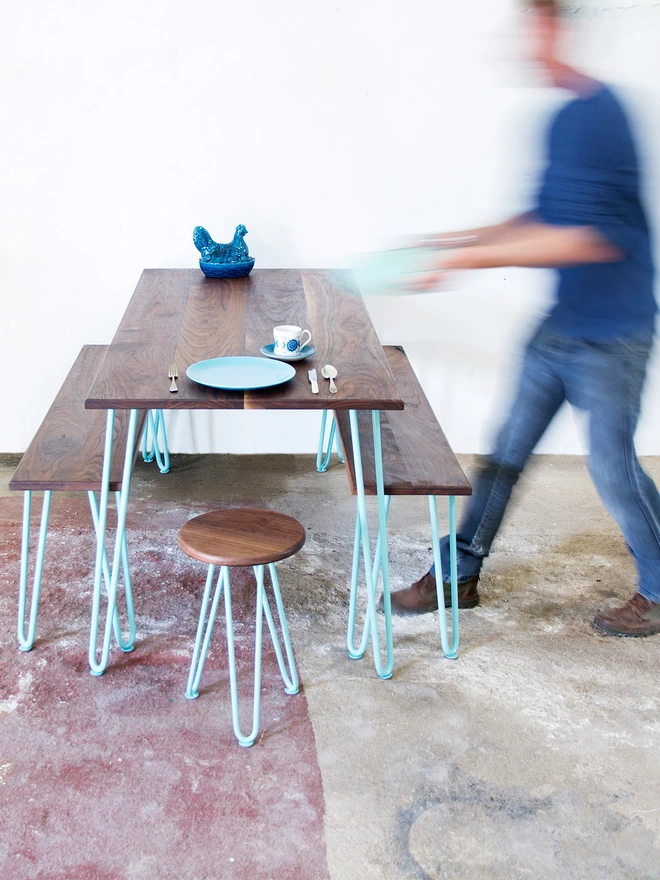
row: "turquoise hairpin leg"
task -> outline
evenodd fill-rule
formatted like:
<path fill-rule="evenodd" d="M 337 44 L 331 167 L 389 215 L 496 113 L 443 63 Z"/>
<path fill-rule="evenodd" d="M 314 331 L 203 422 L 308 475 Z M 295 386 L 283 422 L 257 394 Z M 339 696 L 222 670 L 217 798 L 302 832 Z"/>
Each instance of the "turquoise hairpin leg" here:
<path fill-rule="evenodd" d="M 257 566 L 254 571 L 257 575 L 254 670 L 252 726 L 250 733 L 246 736 L 242 733 L 240 725 L 237 678 L 231 598 L 229 579 L 229 570 L 225 568 L 225 605 L 227 642 L 233 729 L 239 745 L 246 747 L 251 746 L 256 739 L 258 733 L 260 714 L 262 642 L 264 585 L 264 566 Z"/>
<path fill-rule="evenodd" d="M 24 652 L 32 649 L 35 637 L 40 592 L 51 498 L 51 490 L 46 490 L 43 496 L 40 529 L 35 562 L 35 566 L 27 635 L 25 631 L 25 619 L 27 600 L 27 592 L 29 549 L 31 502 L 31 491 L 24 491 L 23 523 L 22 534 L 21 559 L 19 581 L 19 592 L 17 634 L 19 649 Z"/>
<path fill-rule="evenodd" d="M 145 462 L 151 462 L 155 459 L 161 473 L 168 473 L 170 468 L 170 459 L 163 410 L 149 410 L 146 417 L 142 440 L 142 457 Z"/>
<path fill-rule="evenodd" d="M 377 621 L 376 596 L 376 585 L 373 578 L 375 567 L 372 562 L 368 528 L 368 522 L 357 411 L 351 410 L 349 414 L 353 449 L 357 494 L 357 501 L 359 528 L 359 541 L 361 545 L 367 596 L 367 616 L 371 634 L 375 668 L 379 676 L 384 679 L 391 678 L 393 666 L 393 650 L 389 572 L 386 529 L 387 519 L 387 506 L 385 498 L 380 427 L 380 413 L 372 410 L 372 425 L 378 506 L 378 519 L 380 543 L 377 548 L 383 585 L 383 604 L 385 628 L 385 643 L 386 661 L 382 662 Z"/>
<path fill-rule="evenodd" d="M 446 614 L 444 603 L 444 589 L 437 514 L 436 499 L 434 495 L 428 495 L 434 560 L 435 567 L 439 622 L 441 646 L 445 655 L 448 659 L 456 659 L 459 643 L 458 591 L 457 574 L 455 496 L 449 496 L 450 567 L 451 620 L 452 632 L 452 640 L 450 646 L 447 629 Z"/>
<path fill-rule="evenodd" d="M 100 659 L 98 657 L 97 647 L 104 559 L 111 461 L 112 457 L 112 441 L 114 426 L 114 410 L 110 409 L 107 414 L 106 433 L 99 510 L 96 557 L 89 648 L 89 660 L 90 670 L 93 675 L 101 675 L 107 667 L 116 609 L 116 601 L 119 577 L 122 566 L 121 562 L 125 546 L 125 531 L 128 500 L 137 426 L 137 410 L 130 410 L 122 480 L 122 488 L 118 501 L 114 552 L 112 565 L 109 571 L 110 581 L 107 593 L 107 610 Z"/>
<path fill-rule="evenodd" d="M 204 593 L 203 595 L 188 681 L 185 695 L 189 699 L 195 699 L 199 696 L 198 689 L 204 667 L 219 601 L 223 589 L 225 568 L 221 567 L 217 580 L 211 611 L 207 618 L 207 613 L 210 595 L 212 589 L 215 570 L 215 565 L 209 565 Z"/>
<path fill-rule="evenodd" d="M 258 735 L 260 712 L 261 672 L 263 621 L 265 615 L 275 651 L 278 664 L 285 686 L 285 693 L 292 695 L 299 692 L 299 681 L 282 601 L 275 565 L 270 563 L 269 567 L 288 665 L 287 669 L 264 584 L 264 566 L 254 566 L 254 572 L 257 586 L 256 601 L 255 649 L 254 670 L 254 688 L 252 718 L 252 728 L 248 736 L 241 732 L 240 721 L 229 567 L 222 567 L 218 576 L 211 608 L 207 615 L 215 568 L 212 564 L 209 568 L 202 603 L 186 692 L 186 698 L 194 699 L 199 696 L 198 690 L 210 642 L 220 597 L 224 591 L 229 674 L 233 729 L 240 746 L 250 747 Z"/>
<path fill-rule="evenodd" d="M 333 413 L 326 451 L 325 439 L 326 429 L 327 411 L 323 409 L 320 431 L 316 465 L 318 472 L 325 472 L 329 464 L 333 448 L 333 444 L 341 462 L 344 463 L 344 458 L 341 449 L 334 415 Z"/>
<path fill-rule="evenodd" d="M 284 660 L 265 588 L 263 596 L 263 606 L 271 636 L 272 641 L 281 675 L 285 685 L 285 692 L 291 696 L 299 692 L 299 681 L 282 600 L 275 563 L 269 563 L 273 593 L 278 613 L 284 646 L 288 663 L 288 672 Z M 255 577 L 258 581 L 257 569 L 255 566 Z"/>
<path fill-rule="evenodd" d="M 121 561 L 129 634 L 125 640 L 122 635 L 118 609 L 115 606 L 115 613 L 113 623 L 113 628 L 116 642 L 122 651 L 129 652 L 134 648 L 136 633 L 136 628 L 130 571 L 126 536 L 124 535 Z M 99 515 L 95 492 L 88 490 L 88 497 L 94 529 L 98 539 Z M 109 590 L 111 580 L 107 558 L 107 554 L 104 545 L 103 560 L 103 573 L 107 594 Z M 120 492 L 115 493 L 117 509 L 120 503 Z"/>
<path fill-rule="evenodd" d="M 365 654 L 370 632 L 370 617 L 366 615 L 359 647 L 355 647 L 355 629 L 360 561 L 360 540 L 361 539 L 359 512 L 356 508 L 352 570 L 349 604 L 349 614 L 347 632 L 347 646 L 350 659 L 359 659 Z M 380 556 L 381 536 L 379 531 L 374 560 L 372 578 L 374 585 L 378 583 L 380 572 Z M 389 513 L 391 497 L 386 495 L 386 520 Z"/>

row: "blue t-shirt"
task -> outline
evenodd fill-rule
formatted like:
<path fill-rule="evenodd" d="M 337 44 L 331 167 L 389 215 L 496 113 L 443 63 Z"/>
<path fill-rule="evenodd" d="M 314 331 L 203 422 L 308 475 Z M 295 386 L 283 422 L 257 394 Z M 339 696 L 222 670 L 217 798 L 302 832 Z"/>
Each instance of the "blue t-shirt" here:
<path fill-rule="evenodd" d="M 629 125 L 620 103 L 609 88 L 602 86 L 595 93 L 571 101 L 558 112 L 550 127 L 548 141 L 548 162 L 537 198 L 536 215 L 545 223 L 564 226 L 592 226 L 626 255 L 619 262 L 588 264 L 560 269 L 555 303 L 547 323 L 559 333 L 596 342 L 624 338 L 653 328 L 656 305 L 653 290 L 654 271 L 648 225 L 640 199 L 638 158 Z"/>

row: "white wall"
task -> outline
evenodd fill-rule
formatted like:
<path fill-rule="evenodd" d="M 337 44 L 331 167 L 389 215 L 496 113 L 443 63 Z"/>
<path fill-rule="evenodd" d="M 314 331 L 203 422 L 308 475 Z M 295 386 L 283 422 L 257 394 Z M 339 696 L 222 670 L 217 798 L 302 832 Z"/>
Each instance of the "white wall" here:
<path fill-rule="evenodd" d="M 538 166 L 539 126 L 563 96 L 520 84 L 509 33 L 517 4 L 512 0 L 240 0 L 116 0 L 103 2 L 25 0 L 3 7 L 0 62 L 2 119 L 0 274 L 2 309 L 0 338 L 4 404 L 0 418 L 0 451 L 20 451 L 26 446 L 82 343 L 109 342 L 144 266 L 195 266 L 197 255 L 189 237 L 195 224 L 206 225 L 217 240 L 228 240 L 239 221 L 248 225 L 248 243 L 260 267 L 344 265 L 352 254 L 379 246 L 392 235 L 481 224 L 524 207 Z M 473 273 L 454 288 L 431 296 L 368 302 L 382 341 L 404 343 L 439 417 L 457 451 L 483 451 L 506 399 L 519 345 L 547 300 L 547 278 L 540 272 L 511 270 Z M 601 0 L 577 5 L 575 21 L 584 31 L 579 52 L 595 73 L 624 86 L 645 147 L 652 219 L 660 226 L 660 4 Z M 311 451 L 315 446 L 318 415 L 241 413 L 180 415 L 170 422 L 173 449 L 205 451 Z M 569 412 L 559 417 L 540 449 L 572 453 L 582 447 Z M 660 453 L 660 409 L 649 398 L 638 436 L 640 452 Z M 660 397 L 660 365 L 654 365 L 647 397 Z"/>

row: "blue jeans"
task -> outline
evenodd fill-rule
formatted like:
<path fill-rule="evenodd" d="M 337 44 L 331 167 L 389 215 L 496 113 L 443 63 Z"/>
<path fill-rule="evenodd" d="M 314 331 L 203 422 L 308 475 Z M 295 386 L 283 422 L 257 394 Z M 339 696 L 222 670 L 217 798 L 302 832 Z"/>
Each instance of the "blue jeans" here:
<path fill-rule="evenodd" d="M 558 335 L 543 323 L 527 346 L 516 399 L 497 439 L 494 451 L 487 457 L 475 481 L 458 530 L 458 581 L 464 582 L 479 574 L 502 520 L 513 488 L 530 455 L 564 400 L 588 414 L 590 455 L 588 465 L 591 477 L 604 505 L 617 522 L 637 566 L 639 592 L 651 601 L 660 602 L 660 495 L 654 483 L 639 465 L 634 445 L 634 435 L 640 411 L 640 401 L 653 334 L 649 331 L 636 337 L 605 343 L 596 343 Z M 449 548 L 447 536 L 440 545 L 444 580 L 449 581 Z"/>

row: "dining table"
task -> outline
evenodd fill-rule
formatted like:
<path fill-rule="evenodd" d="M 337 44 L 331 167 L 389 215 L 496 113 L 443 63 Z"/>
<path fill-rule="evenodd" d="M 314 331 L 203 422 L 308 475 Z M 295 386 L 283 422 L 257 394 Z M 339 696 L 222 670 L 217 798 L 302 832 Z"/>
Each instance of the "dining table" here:
<path fill-rule="evenodd" d="M 375 329 L 352 272 L 341 269 L 254 269 L 248 276 L 237 278 L 208 278 L 196 269 L 144 269 L 85 401 L 86 408 L 107 410 L 88 659 L 92 674 L 101 675 L 108 666 L 116 608 L 139 411 L 144 410 L 348 410 L 357 486 L 357 513 L 361 528 L 361 553 L 367 597 L 366 615 L 369 622 L 376 673 L 384 680 L 392 676 L 393 654 L 388 556 L 380 422 L 380 412 L 405 408 Z M 273 327 L 285 324 L 309 329 L 315 353 L 307 359 L 288 362 L 295 371 L 290 380 L 262 388 L 230 389 L 206 386 L 187 377 L 189 367 L 214 358 L 261 357 L 261 348 L 273 339 Z M 129 410 L 121 492 L 117 501 L 116 526 L 104 621 L 101 609 L 104 558 L 106 551 L 110 473 L 118 410 Z M 372 554 L 362 464 L 363 456 L 373 457 L 376 472 L 377 516 L 375 549 Z M 357 413 L 361 410 L 371 411 L 373 445 L 360 443 Z M 377 618 L 376 579 L 379 568 L 383 591 L 384 644 L 382 648 Z M 336 394 L 320 378 L 322 366 L 330 363 L 337 369 Z M 171 364 L 178 366 L 177 391 L 171 392 Z M 320 379 L 315 394 L 307 374 L 315 368 Z"/>

